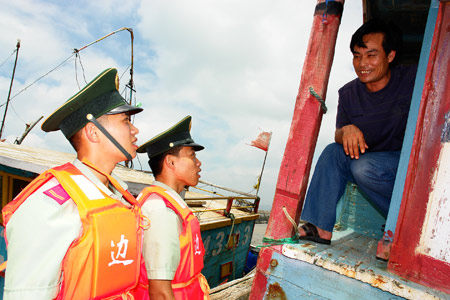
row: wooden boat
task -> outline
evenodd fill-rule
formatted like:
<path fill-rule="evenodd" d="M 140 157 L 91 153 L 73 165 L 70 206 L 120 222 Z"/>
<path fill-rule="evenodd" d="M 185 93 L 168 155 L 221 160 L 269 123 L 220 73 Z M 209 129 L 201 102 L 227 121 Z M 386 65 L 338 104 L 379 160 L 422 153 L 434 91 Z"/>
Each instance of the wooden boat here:
<path fill-rule="evenodd" d="M 212 287 L 231 280 L 242 277 L 255 221 L 258 217 L 257 211 L 259 198 L 251 195 L 203 182 L 201 185 L 215 190 L 215 194 L 208 194 L 204 192 L 187 191 L 185 195 L 186 201 L 200 221 L 202 238 L 204 242 L 206 252 L 203 273 Z M 12 200 L 25 186 L 41 173 L 47 169 L 75 160 L 75 154 L 71 154 L 0 142 L 0 173 L 2 197 L 2 207 Z M 142 189 L 153 182 L 154 178 L 147 172 L 137 170 L 118 165 L 113 172 L 127 183 L 131 193 L 137 196 Z M 6 250 L 4 239 L 0 239 L 0 263 L 6 259 Z M 4 228 L 0 225 L 0 236 L 4 235 Z M 3 287 L 4 278 L 0 275 L 0 286 Z M 219 196 L 218 189 L 222 190 L 225 195 Z M 3 294 L 1 291 L 0 300 Z"/>
<path fill-rule="evenodd" d="M 330 246 L 306 242 L 270 246 L 261 250 L 249 299 L 450 299 L 450 77 L 449 73 L 450 67 L 450 2 L 446 0 L 415 0 L 393 1 L 363 0 L 363 18 L 380 17 L 398 24 L 405 34 L 404 50 L 409 63 L 418 63 L 418 70 L 400 162 L 390 208 L 387 218 L 382 217 L 358 192 L 357 187 L 349 185 L 341 202 L 340 216 Z M 326 91 L 344 0 L 329 1 L 319 0 L 317 4 L 292 123 L 280 171 L 271 213 L 266 233 L 267 238 L 280 239 L 293 237 L 294 230 L 288 216 L 295 221 L 299 220 L 307 185 L 313 155 L 322 116 L 320 105 L 308 91 L 311 86 L 323 99 Z"/>

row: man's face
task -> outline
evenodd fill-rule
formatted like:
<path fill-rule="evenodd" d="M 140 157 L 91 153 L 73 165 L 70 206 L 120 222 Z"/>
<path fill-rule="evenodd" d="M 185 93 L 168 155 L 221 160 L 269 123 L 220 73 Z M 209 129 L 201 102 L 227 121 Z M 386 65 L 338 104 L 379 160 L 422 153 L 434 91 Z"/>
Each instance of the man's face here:
<path fill-rule="evenodd" d="M 380 90 L 386 86 L 390 78 L 389 63 L 392 62 L 395 56 L 395 51 L 391 51 L 387 56 L 382 46 L 384 35 L 381 33 L 372 33 L 363 36 L 363 41 L 367 48 L 363 48 L 356 45 L 353 50 L 353 65 L 356 73 L 361 82 L 365 84 L 368 90 L 372 92 Z"/>
<path fill-rule="evenodd" d="M 134 159 L 136 156 L 136 151 L 138 147 L 136 144 L 137 140 L 136 135 L 140 132 L 131 122 L 130 116 L 126 113 L 121 113 L 119 114 L 108 115 L 104 115 L 98 119 L 105 128 L 116 140 Z M 117 159 L 118 162 L 126 160 L 125 156 L 108 138 L 106 146 Z"/>
<path fill-rule="evenodd" d="M 196 152 L 192 147 L 184 146 L 179 152 L 178 156 L 173 156 L 174 168 L 174 173 L 177 180 L 182 183 L 186 186 L 195 186 L 199 182 L 201 167 L 200 169 L 201 164 L 200 160 L 196 156 Z"/>

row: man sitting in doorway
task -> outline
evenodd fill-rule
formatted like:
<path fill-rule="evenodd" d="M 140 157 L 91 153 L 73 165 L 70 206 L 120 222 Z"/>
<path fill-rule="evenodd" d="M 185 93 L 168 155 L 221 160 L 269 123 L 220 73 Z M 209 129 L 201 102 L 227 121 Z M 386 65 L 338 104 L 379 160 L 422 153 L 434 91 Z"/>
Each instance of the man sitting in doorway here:
<path fill-rule="evenodd" d="M 330 245 L 333 230 L 336 220 L 336 206 L 344 191 L 348 181 L 357 184 L 359 188 L 383 214 L 387 216 L 396 175 L 415 80 L 416 66 L 406 66 L 396 65 L 401 44 L 401 33 L 392 25 L 388 25 L 378 20 L 370 20 L 364 24 L 353 34 L 350 45 L 353 56 L 353 64 L 357 78 L 343 86 L 339 91 L 339 100 L 336 124 L 335 142 L 326 147 L 319 158 L 309 187 L 301 217 L 307 223 L 299 227 L 300 238 Z"/>

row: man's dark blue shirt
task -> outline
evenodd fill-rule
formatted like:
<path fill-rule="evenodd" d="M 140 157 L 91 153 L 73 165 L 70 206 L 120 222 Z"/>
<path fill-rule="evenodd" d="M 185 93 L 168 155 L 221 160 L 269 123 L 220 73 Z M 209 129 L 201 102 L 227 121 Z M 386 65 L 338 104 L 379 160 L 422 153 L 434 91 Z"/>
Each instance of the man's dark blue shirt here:
<path fill-rule="evenodd" d="M 407 121 L 414 85 L 417 66 L 401 66 L 399 65 L 391 69 L 391 76 L 387 85 L 381 90 L 374 92 L 367 91 L 366 86 L 357 78 L 343 86 L 339 91 L 339 101 L 336 122 L 336 128 L 340 128 L 346 125 L 352 124 L 356 126 L 363 132 L 365 140 L 369 148 L 367 151 L 397 151 L 401 149 Z"/>

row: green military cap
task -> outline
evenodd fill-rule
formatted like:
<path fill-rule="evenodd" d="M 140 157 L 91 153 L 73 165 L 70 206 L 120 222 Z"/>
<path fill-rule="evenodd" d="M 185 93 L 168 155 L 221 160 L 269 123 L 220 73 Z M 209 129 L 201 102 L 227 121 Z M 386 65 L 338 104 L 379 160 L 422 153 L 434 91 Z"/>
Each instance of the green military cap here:
<path fill-rule="evenodd" d="M 144 109 L 127 104 L 125 100 L 118 91 L 119 85 L 117 70 L 113 67 L 105 70 L 89 83 L 82 89 L 68 100 L 44 121 L 41 128 L 46 132 L 61 130 L 67 139 L 71 137 L 88 123 L 86 116 L 91 113 L 96 119 L 105 114 L 114 114 L 127 113 L 131 115 L 141 112 Z"/>
<path fill-rule="evenodd" d="M 137 150 L 138 153 L 143 153 L 147 152 L 148 156 L 150 159 L 169 150 L 174 147 L 179 146 L 186 146 L 193 147 L 195 151 L 199 151 L 204 149 L 204 147 L 194 142 L 190 134 L 191 124 L 191 116 L 187 116 L 170 128 L 158 135 L 154 137 L 139 147 Z"/>

